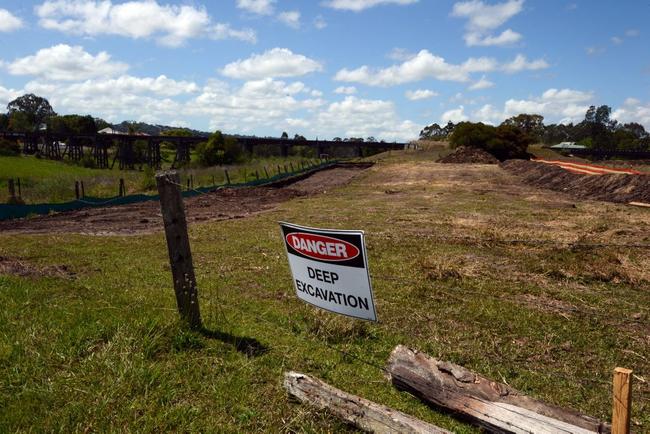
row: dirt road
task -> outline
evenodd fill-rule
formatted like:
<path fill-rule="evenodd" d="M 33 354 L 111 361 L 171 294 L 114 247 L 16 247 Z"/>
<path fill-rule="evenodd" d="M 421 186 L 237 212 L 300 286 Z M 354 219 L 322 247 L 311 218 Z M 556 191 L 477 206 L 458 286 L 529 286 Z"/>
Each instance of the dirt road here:
<path fill-rule="evenodd" d="M 338 186 L 345 185 L 363 169 L 359 167 L 337 167 L 318 172 L 306 178 L 281 188 L 269 187 L 258 187 L 231 189 L 221 189 L 207 194 L 185 199 L 188 223 L 204 221 L 242 218 L 272 209 L 279 204 L 295 197 L 317 194 Z M 47 216 L 5 221 L 0 222 L 0 233 L 74 233 L 104 235 L 131 235 L 162 230 L 162 219 L 158 200 L 134 204 L 100 208 L 93 208 Z"/>

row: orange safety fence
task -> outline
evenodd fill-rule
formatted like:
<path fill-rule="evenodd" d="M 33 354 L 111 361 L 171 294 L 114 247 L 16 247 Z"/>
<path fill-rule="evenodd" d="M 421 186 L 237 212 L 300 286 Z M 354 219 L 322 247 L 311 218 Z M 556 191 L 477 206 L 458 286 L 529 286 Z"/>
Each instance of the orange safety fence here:
<path fill-rule="evenodd" d="M 557 160 L 534 159 L 534 161 L 541 163 L 555 165 L 573 173 L 592 175 L 615 174 L 636 175 L 641 175 L 644 173 L 632 169 L 608 167 L 583 163 L 579 163 Z"/>

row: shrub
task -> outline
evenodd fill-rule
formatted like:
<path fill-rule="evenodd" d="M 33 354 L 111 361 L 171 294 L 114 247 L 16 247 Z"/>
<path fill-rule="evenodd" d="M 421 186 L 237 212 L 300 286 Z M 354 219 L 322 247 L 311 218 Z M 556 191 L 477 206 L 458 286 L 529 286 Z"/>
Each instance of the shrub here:
<path fill-rule="evenodd" d="M 81 160 L 81 165 L 86 168 L 96 168 L 96 164 L 95 159 L 91 156 L 93 155 L 85 154 Z"/>
<path fill-rule="evenodd" d="M 507 159 L 518 158 L 528 159 L 527 147 L 535 141 L 519 128 L 515 126 L 502 124 L 501 126 L 495 127 L 481 123 L 462 122 L 457 125 L 451 137 L 451 143 L 454 148 L 462 146 L 483 149 L 502 161 Z"/>
<path fill-rule="evenodd" d="M 204 166 L 210 166 L 236 163 L 241 161 L 243 153 L 236 140 L 231 137 L 224 137 L 220 131 L 216 131 L 209 138 L 207 142 L 202 142 L 197 145 L 196 150 L 199 163 Z"/>
<path fill-rule="evenodd" d="M 13 141 L 8 140 L 0 137 L 0 156 L 16 156 L 20 154 L 20 147 L 18 143 Z"/>

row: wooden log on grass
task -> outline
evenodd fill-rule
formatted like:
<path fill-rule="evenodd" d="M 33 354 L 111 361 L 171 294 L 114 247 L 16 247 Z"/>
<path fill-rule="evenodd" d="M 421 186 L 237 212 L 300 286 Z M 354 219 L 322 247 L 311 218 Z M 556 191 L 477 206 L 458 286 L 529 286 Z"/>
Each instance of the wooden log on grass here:
<path fill-rule="evenodd" d="M 595 418 L 574 411 L 551 405 L 527 396 L 509 386 L 491 380 L 452 363 L 439 360 L 400 345 L 395 348 L 389 358 L 387 371 L 394 386 L 418 397 L 429 404 L 460 415 L 491 432 L 506 433 L 584 434 L 589 433 L 611 433 L 611 426 Z"/>
<path fill-rule="evenodd" d="M 410 416 L 398 411 L 337 389 L 313 377 L 295 372 L 285 372 L 284 386 L 288 393 L 302 402 L 317 408 L 327 411 L 354 426 L 367 432 L 380 433 L 418 433 L 451 434 L 448 431 Z"/>

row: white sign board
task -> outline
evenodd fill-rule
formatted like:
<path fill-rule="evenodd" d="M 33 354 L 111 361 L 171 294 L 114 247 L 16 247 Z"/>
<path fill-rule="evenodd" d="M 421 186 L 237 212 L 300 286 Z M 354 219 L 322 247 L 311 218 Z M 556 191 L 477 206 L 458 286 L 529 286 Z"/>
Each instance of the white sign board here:
<path fill-rule="evenodd" d="M 372 321 L 377 320 L 368 267 L 363 231 L 343 230 L 328 230 L 304 227 L 280 222 L 281 229 L 297 296 L 303 301 L 332 312 L 360 319 Z"/>

